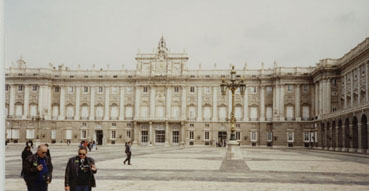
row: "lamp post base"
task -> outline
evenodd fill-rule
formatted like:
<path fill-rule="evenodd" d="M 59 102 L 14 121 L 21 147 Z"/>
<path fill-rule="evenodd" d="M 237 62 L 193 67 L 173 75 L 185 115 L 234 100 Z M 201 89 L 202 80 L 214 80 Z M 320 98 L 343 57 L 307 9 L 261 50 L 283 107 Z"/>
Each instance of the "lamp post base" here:
<path fill-rule="evenodd" d="M 239 143 L 235 140 L 230 140 L 227 145 L 227 159 L 230 160 L 243 160 L 243 158 L 240 147 L 239 148 Z"/>

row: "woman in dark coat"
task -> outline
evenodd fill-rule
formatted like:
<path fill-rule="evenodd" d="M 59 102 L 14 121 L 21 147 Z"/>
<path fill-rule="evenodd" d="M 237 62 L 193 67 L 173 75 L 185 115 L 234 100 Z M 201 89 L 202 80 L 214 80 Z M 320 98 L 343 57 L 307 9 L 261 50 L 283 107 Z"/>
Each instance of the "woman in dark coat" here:
<path fill-rule="evenodd" d="M 22 154 L 22 168 L 21 175 L 24 179 L 26 183 L 27 187 L 27 188 L 29 191 L 31 190 L 30 185 L 30 184 L 27 180 L 26 182 L 26 177 L 25 177 L 26 175 L 24 173 L 24 169 L 26 158 L 31 155 L 32 155 L 31 146 L 26 146 L 23 151 Z"/>

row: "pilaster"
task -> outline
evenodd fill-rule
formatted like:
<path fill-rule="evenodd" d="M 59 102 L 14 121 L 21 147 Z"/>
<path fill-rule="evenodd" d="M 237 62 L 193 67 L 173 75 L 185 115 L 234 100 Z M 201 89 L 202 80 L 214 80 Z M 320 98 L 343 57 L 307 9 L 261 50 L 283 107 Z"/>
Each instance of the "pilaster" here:
<path fill-rule="evenodd" d="M 247 86 L 245 87 L 244 100 L 243 98 L 244 104 L 243 121 L 249 121 L 248 106 L 248 88 Z"/>
<path fill-rule="evenodd" d="M 218 87 L 216 86 L 214 86 L 213 89 L 213 108 L 212 121 L 218 121 L 217 108 L 217 91 Z"/>
<path fill-rule="evenodd" d="M 182 98 L 181 107 L 181 112 L 182 120 L 183 120 L 187 119 L 186 114 L 187 114 L 186 109 L 187 111 L 186 104 L 186 98 L 187 100 L 186 92 L 186 87 L 184 86 L 182 86 L 182 93 L 181 100 Z"/>
<path fill-rule="evenodd" d="M 197 94 L 198 92 L 197 101 L 198 101 L 197 106 L 197 121 L 202 121 L 202 87 L 197 87 Z"/>
<path fill-rule="evenodd" d="M 284 90 L 284 85 L 281 85 L 280 88 L 280 107 L 279 111 L 280 115 L 280 121 L 284 121 L 285 119 L 284 110 L 285 109 L 284 105 L 285 107 L 284 102 L 284 94 L 285 88 Z"/>
<path fill-rule="evenodd" d="M 153 118 L 151 119 L 155 118 L 155 99 L 156 91 L 155 87 L 152 86 L 150 89 L 150 118 Z"/>
<path fill-rule="evenodd" d="M 81 87 L 78 86 L 74 88 L 76 88 L 76 101 L 75 110 L 76 108 L 75 113 L 75 120 L 79 120 L 80 118 L 80 99 Z"/>
<path fill-rule="evenodd" d="M 124 118 L 124 106 L 125 102 L 124 104 L 125 95 L 124 88 L 126 88 L 122 86 L 121 88 L 120 86 L 120 105 L 119 110 L 120 108 L 119 115 L 119 120 L 124 120 L 125 116 Z"/>
<path fill-rule="evenodd" d="M 65 88 L 64 86 L 60 86 L 60 113 L 58 119 L 59 120 L 64 120 L 65 118 Z"/>
<path fill-rule="evenodd" d="M 169 137 L 169 125 L 167 121 L 165 124 L 166 125 L 165 136 L 165 145 L 168 146 L 169 146 L 169 139 L 168 141 Z"/>
<path fill-rule="evenodd" d="M 30 85 L 25 85 L 24 101 L 24 112 L 22 118 L 23 119 L 27 119 L 29 115 L 29 97 L 30 89 Z"/>
<path fill-rule="evenodd" d="M 136 85 L 135 96 L 135 118 L 139 118 L 140 114 L 139 116 L 140 102 L 140 90 L 141 88 L 137 86 Z"/>
<path fill-rule="evenodd" d="M 168 86 L 166 88 L 167 92 L 166 90 L 166 117 L 169 119 L 171 116 L 171 88 L 172 87 Z"/>
<path fill-rule="evenodd" d="M 95 104 L 95 87 L 91 86 L 90 89 L 90 109 L 89 116 L 89 120 L 94 120 L 95 118 L 95 106 L 94 108 Z"/>
<path fill-rule="evenodd" d="M 265 100 L 264 102 L 265 96 L 265 88 L 264 86 L 260 86 L 260 121 L 265 121 Z"/>
<path fill-rule="evenodd" d="M 110 120 L 110 112 L 109 110 L 110 106 L 109 108 L 110 102 L 110 87 L 106 87 L 108 86 L 104 87 L 105 91 L 105 102 L 104 109 L 105 107 L 104 116 L 104 120 Z"/>
<path fill-rule="evenodd" d="M 300 103 L 300 84 L 298 84 L 296 85 L 295 98 L 295 111 L 296 121 L 301 121 L 301 116 L 300 112 L 301 114 Z"/>

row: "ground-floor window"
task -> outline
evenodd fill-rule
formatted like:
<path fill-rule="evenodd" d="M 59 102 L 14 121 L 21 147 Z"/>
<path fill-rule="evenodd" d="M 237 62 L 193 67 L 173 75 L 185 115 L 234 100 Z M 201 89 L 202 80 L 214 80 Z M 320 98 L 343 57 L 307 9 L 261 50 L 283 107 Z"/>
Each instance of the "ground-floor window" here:
<path fill-rule="evenodd" d="M 111 139 L 116 139 L 116 130 L 111 130 Z"/>
<path fill-rule="evenodd" d="M 205 140 L 209 140 L 209 131 L 205 131 Z"/>
<path fill-rule="evenodd" d="M 304 142 L 310 142 L 310 132 L 305 132 L 303 133 L 304 135 Z"/>
<path fill-rule="evenodd" d="M 267 140 L 268 142 L 272 142 L 272 132 L 267 132 Z"/>
<path fill-rule="evenodd" d="M 148 131 L 141 131 L 141 137 L 142 135 L 141 140 L 142 143 L 147 143 L 148 141 Z"/>
<path fill-rule="evenodd" d="M 26 139 L 34 139 L 34 129 L 27 129 L 26 132 Z"/>
<path fill-rule="evenodd" d="M 287 138 L 288 142 L 293 142 L 294 140 L 294 132 L 287 132 Z"/>
<path fill-rule="evenodd" d="M 236 140 L 240 140 L 241 138 L 241 132 L 236 132 Z"/>
<path fill-rule="evenodd" d="M 87 130 L 81 130 L 81 139 L 86 139 L 87 137 Z"/>
<path fill-rule="evenodd" d="M 179 143 L 179 131 L 173 131 L 173 135 L 172 140 L 173 138 L 172 142 L 175 143 Z"/>
<path fill-rule="evenodd" d="M 56 139 L 56 130 L 52 130 L 51 133 L 51 139 L 54 140 Z"/>
<path fill-rule="evenodd" d="M 257 142 L 257 132 L 251 132 L 251 141 L 255 142 L 256 140 Z"/>
<path fill-rule="evenodd" d="M 127 131 L 126 132 L 126 136 L 127 138 L 131 138 L 131 131 L 129 130 Z"/>
<path fill-rule="evenodd" d="M 193 140 L 194 138 L 194 133 L 195 132 L 191 131 L 189 133 L 189 139 Z"/>
<path fill-rule="evenodd" d="M 72 130 L 66 130 L 65 133 L 66 131 L 65 138 L 65 139 L 70 140 L 72 139 Z"/>
<path fill-rule="evenodd" d="M 158 130 L 156 131 L 155 142 L 158 143 L 165 143 L 165 131 L 163 130 Z"/>

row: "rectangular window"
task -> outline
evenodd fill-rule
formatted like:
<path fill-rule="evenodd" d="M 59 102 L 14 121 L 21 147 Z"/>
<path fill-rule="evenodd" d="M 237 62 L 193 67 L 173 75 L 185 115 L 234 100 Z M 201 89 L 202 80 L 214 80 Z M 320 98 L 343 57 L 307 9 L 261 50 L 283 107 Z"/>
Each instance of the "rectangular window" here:
<path fill-rule="evenodd" d="M 195 91 L 195 87 L 190 87 L 190 93 L 194 93 Z"/>
<path fill-rule="evenodd" d="M 172 141 L 174 143 L 179 143 L 179 131 L 173 131 L 172 134 L 173 132 Z"/>
<path fill-rule="evenodd" d="M 51 133 L 51 139 L 54 140 L 56 139 L 56 130 L 52 130 Z"/>
<path fill-rule="evenodd" d="M 288 106 L 286 107 L 287 113 L 286 114 L 287 120 L 293 120 L 294 114 L 293 110 L 294 112 L 294 107 L 290 106 Z"/>
<path fill-rule="evenodd" d="M 38 90 L 38 86 L 37 85 L 33 85 L 32 87 L 32 91 L 37 91 Z"/>
<path fill-rule="evenodd" d="M 205 131 L 205 137 L 204 135 L 205 139 L 205 140 L 209 140 L 209 131 Z"/>
<path fill-rule="evenodd" d="M 74 93 L 74 87 L 68 87 L 68 93 L 70 94 Z"/>
<path fill-rule="evenodd" d="M 131 138 L 131 131 L 129 130 L 127 131 L 126 132 L 126 136 L 127 138 Z"/>
<path fill-rule="evenodd" d="M 58 93 L 60 91 L 60 87 L 54 87 L 54 92 Z"/>
<path fill-rule="evenodd" d="M 287 131 L 287 138 L 288 142 L 294 142 L 294 132 L 289 131 L 288 133 Z"/>
<path fill-rule="evenodd" d="M 66 130 L 65 133 L 65 139 L 70 140 L 72 139 L 72 130 Z"/>
<path fill-rule="evenodd" d="M 273 90 L 273 88 L 269 86 L 268 87 L 267 85 L 266 90 L 267 95 L 272 94 Z"/>
<path fill-rule="evenodd" d="M 240 140 L 241 138 L 241 132 L 236 132 L 236 140 Z"/>
<path fill-rule="evenodd" d="M 9 85 L 5 85 L 5 91 L 9 91 Z"/>
<path fill-rule="evenodd" d="M 18 85 L 18 91 L 21 92 L 23 91 L 23 85 Z"/>
<path fill-rule="evenodd" d="M 256 121 L 258 116 L 257 113 L 257 107 L 251 107 L 250 110 L 250 118 L 252 121 Z"/>
<path fill-rule="evenodd" d="M 309 85 L 305 84 L 303 86 L 303 92 L 306 92 L 304 93 L 308 92 L 309 88 Z"/>
<path fill-rule="evenodd" d="M 111 88 L 112 94 L 118 94 L 118 89 L 120 88 L 116 87 L 113 87 Z"/>
<path fill-rule="evenodd" d="M 143 87 L 143 92 L 146 93 L 148 92 L 148 87 Z"/>
<path fill-rule="evenodd" d="M 204 88 L 205 90 L 205 94 L 210 94 L 211 93 L 210 88 L 211 87 L 206 87 Z"/>
<path fill-rule="evenodd" d="M 252 94 L 256 94 L 256 87 L 250 87 L 250 93 Z"/>
<path fill-rule="evenodd" d="M 194 139 L 194 131 L 190 131 L 189 134 L 189 139 L 192 140 Z"/>
<path fill-rule="evenodd" d="M 155 138 L 155 142 L 158 143 L 165 143 L 165 131 L 163 130 L 157 130 L 155 134 L 156 135 Z"/>
<path fill-rule="evenodd" d="M 236 127 L 239 128 L 240 128 L 240 124 L 236 124 Z"/>
<path fill-rule="evenodd" d="M 266 110 L 266 120 L 268 121 L 272 121 L 272 116 L 273 118 L 272 114 L 273 115 L 272 111 L 272 107 L 267 107 Z"/>
<path fill-rule="evenodd" d="M 141 142 L 144 143 L 148 143 L 148 131 L 141 131 Z"/>
<path fill-rule="evenodd" d="M 89 89 L 88 87 L 83 87 L 83 91 L 84 93 L 88 93 Z"/>
<path fill-rule="evenodd" d="M 179 92 L 179 87 L 174 87 L 174 92 L 177 93 Z"/>
<path fill-rule="evenodd" d="M 116 130 L 112 130 L 111 133 L 111 139 L 116 139 Z"/>
<path fill-rule="evenodd" d="M 257 140 L 257 132 L 253 132 L 255 131 L 249 133 L 252 135 L 250 135 L 251 139 L 252 142 L 256 142 Z"/>
<path fill-rule="evenodd" d="M 272 142 L 272 137 L 273 139 L 272 135 L 272 132 L 267 132 L 267 142 Z"/>
<path fill-rule="evenodd" d="M 131 87 L 126 87 L 126 91 L 128 94 L 132 94 L 133 92 L 133 88 Z"/>
<path fill-rule="evenodd" d="M 26 132 L 26 139 L 34 139 L 34 129 L 27 129 Z"/>
<path fill-rule="evenodd" d="M 310 142 L 310 132 L 303 132 L 304 136 L 304 142 Z"/>
<path fill-rule="evenodd" d="M 292 92 L 293 86 L 292 85 L 288 85 L 287 84 L 288 92 Z"/>
<path fill-rule="evenodd" d="M 302 116 L 303 114 L 303 120 L 308 120 L 309 118 L 309 106 L 303 106 L 302 110 L 303 109 L 302 113 L 303 112 Z"/>
<path fill-rule="evenodd" d="M 81 139 L 86 139 L 87 137 L 87 130 L 81 130 L 81 137 L 80 135 Z"/>
<path fill-rule="evenodd" d="M 103 93 L 104 87 L 98 87 L 98 93 Z"/>
<path fill-rule="evenodd" d="M 190 127 L 194 127 L 194 124 L 190 124 Z"/>
<path fill-rule="evenodd" d="M 205 124 L 205 127 L 208 128 L 211 126 L 209 124 Z"/>

